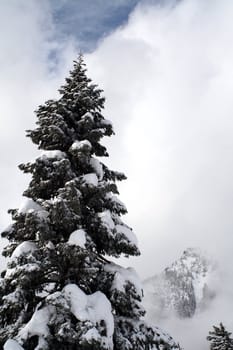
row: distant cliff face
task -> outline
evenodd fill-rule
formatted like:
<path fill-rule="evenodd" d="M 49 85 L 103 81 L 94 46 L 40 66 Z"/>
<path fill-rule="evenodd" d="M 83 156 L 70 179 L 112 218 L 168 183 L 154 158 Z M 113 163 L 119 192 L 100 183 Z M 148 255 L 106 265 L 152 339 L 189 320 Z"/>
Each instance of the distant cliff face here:
<path fill-rule="evenodd" d="M 197 310 L 203 310 L 214 296 L 214 294 L 209 285 L 209 281 L 214 273 L 215 269 L 213 262 L 206 258 L 199 249 L 190 248 L 184 251 L 180 259 L 174 262 L 171 266 L 166 268 L 161 274 L 148 279 L 144 281 L 144 292 L 145 296 L 144 301 L 145 307 L 152 318 L 166 317 L 172 313 L 181 318 L 192 317 Z"/>

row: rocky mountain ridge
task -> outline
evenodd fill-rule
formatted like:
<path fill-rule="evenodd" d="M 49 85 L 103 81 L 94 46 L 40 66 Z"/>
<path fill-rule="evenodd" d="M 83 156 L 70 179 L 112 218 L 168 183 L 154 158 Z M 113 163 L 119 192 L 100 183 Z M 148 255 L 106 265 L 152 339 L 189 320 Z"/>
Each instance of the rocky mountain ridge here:
<path fill-rule="evenodd" d="M 216 292 L 210 287 L 210 282 L 216 270 L 216 264 L 197 248 L 188 248 L 183 252 L 182 256 L 168 267 L 160 274 L 147 279 L 144 282 L 144 292 L 145 296 L 144 300 L 144 304 L 150 317 L 154 319 L 161 318 L 166 318 L 172 314 L 180 318 L 190 318 L 197 312 L 205 309 L 214 297 Z"/>

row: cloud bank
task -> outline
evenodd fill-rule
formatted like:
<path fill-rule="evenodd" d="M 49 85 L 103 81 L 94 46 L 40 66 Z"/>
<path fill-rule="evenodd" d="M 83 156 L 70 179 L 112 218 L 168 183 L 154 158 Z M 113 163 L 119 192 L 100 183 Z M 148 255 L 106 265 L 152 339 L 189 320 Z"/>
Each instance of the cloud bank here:
<path fill-rule="evenodd" d="M 232 64 L 233 52 L 231 45 L 233 30 L 232 18 L 233 6 L 231 0 L 213 1 L 186 0 L 177 4 L 170 2 L 165 6 L 139 6 L 131 16 L 128 24 L 108 37 L 88 59 L 91 75 L 102 84 L 108 98 L 106 111 L 113 120 L 117 130 L 118 140 L 113 140 L 113 153 L 130 178 L 123 187 L 123 194 L 129 209 L 129 219 L 135 226 L 143 248 L 147 253 L 147 267 L 143 270 L 150 274 L 152 256 L 159 269 L 177 256 L 177 252 L 189 246 L 202 246 L 214 254 L 223 255 L 231 251 L 233 219 L 233 185 L 232 181 L 233 169 L 233 134 Z"/>
<path fill-rule="evenodd" d="M 141 5 L 132 14 L 127 25 L 118 30 L 105 40 L 88 60 L 92 76 L 103 85 L 108 98 L 107 111 L 113 120 L 117 130 L 118 140 L 111 144 L 114 159 L 126 172 L 129 180 L 120 189 L 129 210 L 128 221 L 134 228 L 140 240 L 142 254 L 141 258 L 132 261 L 142 276 L 147 277 L 160 271 L 178 257 L 185 248 L 198 246 L 206 250 L 220 263 L 222 279 L 217 289 L 218 296 L 210 310 L 197 316 L 194 320 L 179 321 L 175 319 L 159 323 L 181 342 L 185 349 L 208 349 L 209 345 L 205 338 L 214 323 L 224 322 L 229 330 L 233 330 L 233 322 L 229 312 L 233 305 L 232 300 L 233 290 L 232 286 L 233 206 L 233 117 L 233 101 L 232 97 L 233 85 L 233 52 L 232 48 L 233 26 L 233 4 L 230 0 L 216 1 L 186 0 L 176 3 L 171 1 L 159 6 Z"/>

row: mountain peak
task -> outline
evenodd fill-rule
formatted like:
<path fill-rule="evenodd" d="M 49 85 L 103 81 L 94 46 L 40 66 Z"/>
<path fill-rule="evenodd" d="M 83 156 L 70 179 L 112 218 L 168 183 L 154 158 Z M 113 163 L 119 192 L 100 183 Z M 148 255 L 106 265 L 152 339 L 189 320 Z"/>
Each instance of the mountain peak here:
<path fill-rule="evenodd" d="M 177 278 L 180 274 L 183 275 L 192 276 L 192 279 L 195 279 L 196 275 L 201 275 L 205 276 L 208 272 L 208 270 L 212 269 L 213 263 L 201 249 L 197 248 L 187 248 L 182 254 L 180 258 L 171 264 L 171 266 L 167 267 L 164 271 L 165 275 L 166 274 L 172 271 L 177 273 Z"/>
<path fill-rule="evenodd" d="M 181 318 L 192 317 L 194 313 L 204 308 L 213 297 L 214 293 L 209 289 L 209 279 L 215 268 L 215 265 L 211 259 L 199 248 L 187 248 L 183 253 L 179 259 L 174 262 L 160 274 L 148 279 L 144 283 L 145 301 L 145 305 L 149 303 L 152 305 L 154 316 L 163 317 L 171 313 L 176 313 L 174 314 Z"/>

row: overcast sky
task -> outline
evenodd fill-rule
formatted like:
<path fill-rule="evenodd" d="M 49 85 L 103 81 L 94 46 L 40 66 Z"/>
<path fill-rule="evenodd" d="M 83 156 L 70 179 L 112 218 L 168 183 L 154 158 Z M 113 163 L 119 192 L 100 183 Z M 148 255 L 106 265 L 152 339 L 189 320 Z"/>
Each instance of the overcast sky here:
<path fill-rule="evenodd" d="M 201 247 L 213 255 L 222 267 L 226 276 L 231 276 L 233 236 L 233 74 L 233 2 L 229 0 L 211 0 L 155 1 L 118 0 L 113 1 L 35 0 L 1 0 L 0 7 L 0 158 L 1 163 L 0 182 L 0 227 L 7 225 L 9 221 L 6 211 L 19 206 L 28 178 L 17 170 L 17 164 L 33 159 L 36 153 L 35 148 L 25 136 L 24 130 L 33 127 L 35 120 L 33 113 L 39 103 L 56 96 L 56 92 L 80 49 L 85 52 L 90 77 L 103 88 L 107 99 L 105 115 L 115 124 L 116 136 L 107 141 L 110 155 L 108 162 L 112 168 L 125 172 L 129 179 L 120 186 L 121 197 L 129 211 L 126 221 L 134 230 L 138 237 L 142 254 L 140 258 L 130 259 L 127 264 L 135 266 L 141 276 L 146 277 L 155 274 L 179 257 L 185 248 L 195 246 Z M 233 322 L 228 319 L 227 304 L 221 317 L 233 329 Z M 212 318 L 206 327 L 215 322 L 214 318 L 221 308 L 212 310 Z M 232 289 L 230 284 L 225 286 L 230 299 L 232 299 Z"/>

